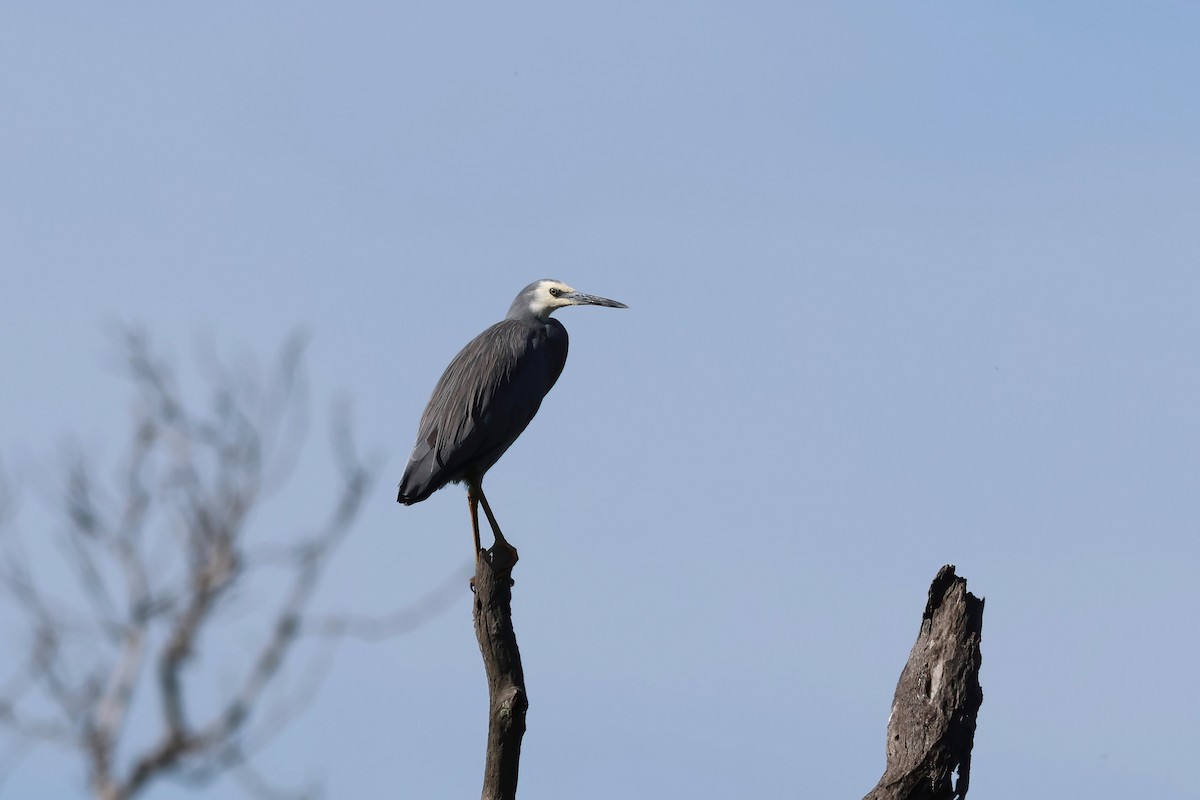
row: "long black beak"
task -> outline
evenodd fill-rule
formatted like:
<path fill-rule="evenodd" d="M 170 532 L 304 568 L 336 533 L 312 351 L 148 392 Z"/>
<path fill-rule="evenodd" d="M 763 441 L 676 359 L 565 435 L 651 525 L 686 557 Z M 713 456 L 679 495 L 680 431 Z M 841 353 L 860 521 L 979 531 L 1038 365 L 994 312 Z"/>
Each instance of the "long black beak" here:
<path fill-rule="evenodd" d="M 576 292 L 572 292 L 564 296 L 578 305 L 593 305 L 614 308 L 628 308 L 628 306 L 620 302 L 602 297 Z"/>

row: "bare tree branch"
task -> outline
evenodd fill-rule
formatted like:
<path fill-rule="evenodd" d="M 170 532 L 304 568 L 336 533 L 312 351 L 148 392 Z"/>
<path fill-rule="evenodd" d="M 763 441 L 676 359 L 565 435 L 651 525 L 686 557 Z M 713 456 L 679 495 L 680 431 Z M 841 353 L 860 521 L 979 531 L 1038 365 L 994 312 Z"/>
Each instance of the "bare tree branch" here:
<path fill-rule="evenodd" d="M 321 794 L 320 787 L 316 785 L 309 786 L 303 789 L 285 789 L 267 780 L 253 768 L 249 760 L 245 760 L 231 771 L 236 780 L 248 794 L 261 800 L 316 800 Z"/>
<path fill-rule="evenodd" d="M 462 585 L 473 573 L 468 564 L 455 573 L 408 607 L 384 616 L 370 616 L 359 614 L 342 613 L 326 616 L 310 616 L 303 632 L 308 635 L 326 638 L 350 637 L 370 641 L 378 641 L 414 631 L 450 608 L 462 595 Z"/>
<path fill-rule="evenodd" d="M 511 573 L 515 562 L 515 551 L 508 547 L 497 546 L 477 554 L 474 581 L 474 625 L 485 667 L 489 690 L 489 722 L 482 799 L 487 800 L 514 800 L 517 787 L 521 744 L 526 727 L 525 718 L 528 705 L 522 665 L 511 618 Z"/>
<path fill-rule="evenodd" d="M 877 786 L 863 800 L 963 800 L 967 795 L 976 718 L 982 702 L 982 690 L 979 683 L 980 647 L 984 602 L 966 590 L 966 580 L 956 575 L 954 565 L 945 565 L 932 582 L 919 634 L 897 685 L 887 731 L 887 767 Z"/>
<path fill-rule="evenodd" d="M 348 413 L 338 413 L 333 425 L 333 450 L 341 476 L 327 520 L 305 535 L 283 532 L 260 541 L 249 521 L 266 496 L 281 488 L 296 465 L 309 414 L 303 366 L 304 336 L 288 339 L 273 370 L 262 371 L 250 358 L 227 365 L 215 356 L 202 360 L 212 402 L 201 410 L 185 401 L 177 377 L 140 331 L 125 330 L 120 337 L 123 370 L 136 390 L 135 420 L 128 452 L 113 483 L 97 480 L 95 471 L 81 456 L 70 457 L 55 504 L 62 515 L 63 527 L 53 542 L 74 579 L 69 587 L 43 585 L 31 569 L 26 547 L 15 533 L 0 538 L 0 590 L 10 595 L 29 635 L 27 657 L 12 676 L 0 675 L 0 725 L 16 743 L 49 742 L 70 748 L 84 760 L 93 796 L 102 800 L 130 800 L 164 777 L 200 785 L 230 773 L 254 796 L 307 798 L 312 790 L 280 790 L 254 772 L 249 760 L 278 735 L 307 704 L 331 660 L 336 639 L 359 634 L 365 618 L 320 616 L 311 608 L 318 585 L 354 525 L 370 487 L 376 459 L 359 456 L 352 441 Z M 209 633 L 228 624 L 231 599 L 252 593 L 259 596 L 238 624 L 257 629 L 255 645 L 240 662 L 222 659 L 237 675 L 216 699 L 195 689 L 203 668 L 198 655 L 218 638 Z M 445 602 L 441 596 L 382 619 L 371 631 L 377 636 L 406 631 Z M 313 652 L 301 691 L 286 695 L 270 691 L 303 642 Z M 127 729 L 134 703 L 145 703 L 158 714 L 159 727 L 146 742 L 131 742 Z M 0 523 L 13 505 L 6 483 L 0 479 Z"/>

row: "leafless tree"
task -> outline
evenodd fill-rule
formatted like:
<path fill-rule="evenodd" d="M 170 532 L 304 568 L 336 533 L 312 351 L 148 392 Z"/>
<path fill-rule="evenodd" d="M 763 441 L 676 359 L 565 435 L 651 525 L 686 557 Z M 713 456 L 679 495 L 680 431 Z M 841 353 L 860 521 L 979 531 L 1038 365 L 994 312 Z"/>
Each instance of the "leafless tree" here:
<path fill-rule="evenodd" d="M 64 517 L 55 544 L 73 579 L 65 586 L 48 584 L 41 559 L 47 553 L 9 519 L 0 528 L 0 587 L 19 614 L 26 640 L 0 649 L 0 725 L 18 745 L 44 741 L 76 753 L 85 766 L 92 795 L 99 800 L 129 800 L 163 778 L 203 784 L 230 772 L 256 793 L 278 794 L 249 770 L 249 758 L 286 726 L 310 696 L 319 671 L 305 675 L 294 693 L 281 691 L 281 671 L 305 641 L 327 654 L 334 638 L 345 635 L 382 636 L 412 627 L 444 600 L 442 589 L 419 607 L 385 619 L 318 617 L 312 608 L 313 593 L 355 520 L 375 471 L 355 451 L 344 414 L 334 424 L 334 449 L 341 477 L 325 519 L 307 531 L 281 531 L 265 536 L 259 524 L 264 500 L 287 483 L 306 431 L 308 400 L 302 372 L 303 338 L 292 337 L 272 369 L 263 371 L 246 362 L 231 369 L 214 357 L 202 360 L 213 403 L 202 412 L 187 404 L 174 371 L 152 351 L 143 334 L 124 332 L 120 337 L 121 363 L 137 394 L 132 441 L 116 482 L 102 482 L 84 457 L 72 458 L 50 504 Z M 128 724 L 134 705 L 153 707 L 158 729 L 147 741 L 134 741 Z M 249 647 L 230 645 L 229 630 L 253 630 Z M 218 661 L 224 684 L 200 667 Z M 329 659 L 304 658 L 309 668 Z"/>

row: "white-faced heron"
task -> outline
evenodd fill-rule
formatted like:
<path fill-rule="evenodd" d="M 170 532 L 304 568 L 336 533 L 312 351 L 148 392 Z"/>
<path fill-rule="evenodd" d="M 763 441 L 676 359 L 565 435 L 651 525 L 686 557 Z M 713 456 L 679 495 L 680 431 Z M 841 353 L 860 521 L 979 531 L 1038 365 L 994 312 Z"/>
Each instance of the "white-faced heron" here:
<path fill-rule="evenodd" d="M 481 549 L 477 506 L 481 502 L 498 544 L 512 550 L 502 534 L 480 484 L 484 476 L 533 419 L 541 403 L 562 372 L 568 353 L 568 333 L 562 324 L 549 316 L 558 308 L 576 305 L 593 305 L 626 309 L 623 303 L 578 292 L 560 281 L 545 279 L 529 284 L 514 300 L 505 319 L 485 330 L 458 353 L 438 382 L 420 420 L 417 440 L 399 486 L 398 502 L 409 505 L 422 501 L 450 482 L 466 484 L 476 552 Z"/>

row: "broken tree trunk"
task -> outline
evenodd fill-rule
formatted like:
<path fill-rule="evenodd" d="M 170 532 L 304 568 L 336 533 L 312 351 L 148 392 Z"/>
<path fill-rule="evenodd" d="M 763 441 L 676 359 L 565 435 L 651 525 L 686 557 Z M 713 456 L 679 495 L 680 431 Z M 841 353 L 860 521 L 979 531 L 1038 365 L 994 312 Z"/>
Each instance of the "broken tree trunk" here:
<path fill-rule="evenodd" d="M 966 580 L 956 575 L 952 564 L 941 568 L 931 585 L 920 631 L 897 685 L 887 730 L 887 766 L 881 780 L 863 800 L 963 800 L 969 787 L 970 763 L 977 713 L 983 699 L 978 677 L 981 661 L 980 642 L 984 601 L 966 591 Z"/>
<path fill-rule="evenodd" d="M 489 724 L 482 800 L 514 800 L 516 792 L 521 742 L 525 729 L 525 716 L 528 705 L 521 662 L 511 618 L 511 572 L 516 560 L 516 551 L 500 545 L 478 553 L 474 581 L 474 624 L 486 671 L 489 691 Z"/>

